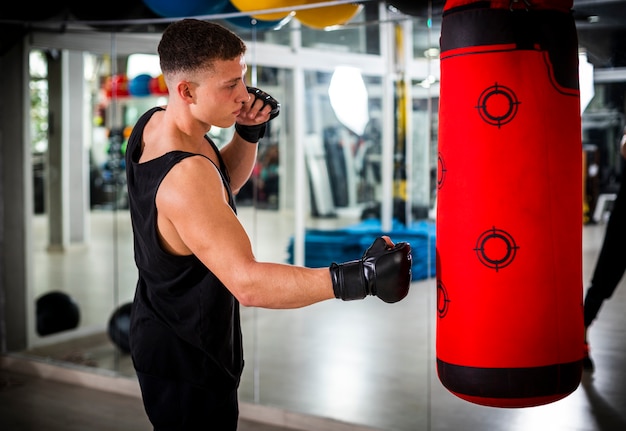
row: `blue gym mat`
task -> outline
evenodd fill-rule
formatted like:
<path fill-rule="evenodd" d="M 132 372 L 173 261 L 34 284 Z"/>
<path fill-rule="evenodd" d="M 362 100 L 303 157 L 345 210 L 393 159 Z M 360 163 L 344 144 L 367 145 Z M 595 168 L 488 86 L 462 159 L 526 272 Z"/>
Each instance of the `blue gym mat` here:
<path fill-rule="evenodd" d="M 418 280 L 434 276 L 436 272 L 435 263 L 435 223 L 431 221 L 415 221 L 408 227 L 396 220 L 392 221 L 392 231 L 382 232 L 381 223 L 379 219 L 367 219 L 357 224 L 336 230 L 307 229 L 305 233 L 305 259 L 304 266 L 309 267 L 325 267 L 334 262 L 339 263 L 359 259 L 376 238 L 383 235 L 387 235 L 395 242 L 407 241 L 411 246 L 413 259 L 412 264 L 412 280 Z M 294 238 L 291 237 L 287 248 L 288 256 L 288 263 L 294 264 Z"/>

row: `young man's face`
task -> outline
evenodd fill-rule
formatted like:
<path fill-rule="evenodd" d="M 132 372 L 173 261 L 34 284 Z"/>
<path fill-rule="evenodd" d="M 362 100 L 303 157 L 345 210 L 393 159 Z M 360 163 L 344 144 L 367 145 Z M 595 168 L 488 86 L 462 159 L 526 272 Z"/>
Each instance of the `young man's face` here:
<path fill-rule="evenodd" d="M 211 71 L 204 73 L 198 73 L 194 88 L 195 108 L 198 119 L 207 123 L 211 126 L 226 128 L 234 124 L 244 102 L 248 101 L 249 95 L 244 79 L 247 68 L 243 55 L 232 60 L 220 61 L 215 62 Z"/>

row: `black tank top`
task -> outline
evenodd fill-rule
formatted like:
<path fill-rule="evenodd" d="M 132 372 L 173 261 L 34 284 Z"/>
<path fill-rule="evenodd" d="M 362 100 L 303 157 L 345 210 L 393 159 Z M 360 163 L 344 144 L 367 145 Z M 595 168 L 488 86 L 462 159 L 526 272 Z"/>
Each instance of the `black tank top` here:
<path fill-rule="evenodd" d="M 179 256 L 170 254 L 161 247 L 156 228 L 157 223 L 156 194 L 161 182 L 173 166 L 187 157 L 205 157 L 202 155 L 174 150 L 158 158 L 139 164 L 144 127 L 152 115 L 163 108 L 156 107 L 149 110 L 138 120 L 129 138 L 126 154 L 126 168 L 130 210 L 134 240 L 134 254 L 138 272 L 138 278 L 131 316 L 130 341 L 132 358 L 136 371 L 167 378 L 182 379 L 206 388 L 230 390 L 238 386 L 243 367 L 243 358 L 239 303 L 218 278 L 195 255 Z M 228 193 L 230 206 L 236 210 L 225 165 L 215 144 L 207 137 L 219 158 L 219 170 Z"/>

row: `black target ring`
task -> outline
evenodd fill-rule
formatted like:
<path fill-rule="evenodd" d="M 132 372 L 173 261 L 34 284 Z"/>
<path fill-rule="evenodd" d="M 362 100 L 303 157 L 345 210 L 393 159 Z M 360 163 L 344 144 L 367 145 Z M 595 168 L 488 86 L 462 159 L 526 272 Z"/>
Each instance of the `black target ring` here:
<path fill-rule="evenodd" d="M 519 247 L 512 236 L 506 231 L 494 227 L 480 234 L 474 249 L 480 262 L 486 266 L 497 271 L 511 264 L 515 258 Z"/>
<path fill-rule="evenodd" d="M 503 125 L 509 123 L 516 116 L 520 102 L 518 100 L 513 90 L 496 82 L 493 86 L 489 87 L 482 92 L 480 96 L 476 107 L 482 119 L 487 123 L 498 127 L 499 128 Z M 500 109 L 503 105 L 505 109 Z"/>
<path fill-rule="evenodd" d="M 437 282 L 437 310 L 439 318 L 445 317 L 449 309 L 449 303 L 451 302 L 448 296 L 448 294 L 444 284 L 439 280 Z"/>
<path fill-rule="evenodd" d="M 444 161 L 442 156 L 439 152 L 438 159 L 438 169 L 437 184 L 437 188 L 440 189 L 442 188 L 445 178 L 447 170 L 446 169 Z"/>

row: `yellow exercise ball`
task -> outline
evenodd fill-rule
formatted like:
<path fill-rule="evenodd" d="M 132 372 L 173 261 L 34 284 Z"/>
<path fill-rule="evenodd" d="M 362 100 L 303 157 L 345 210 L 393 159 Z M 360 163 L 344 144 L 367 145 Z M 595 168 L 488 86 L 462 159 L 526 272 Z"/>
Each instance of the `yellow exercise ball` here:
<path fill-rule="evenodd" d="M 296 11 L 295 16 L 301 23 L 309 27 L 317 29 L 323 29 L 330 26 L 346 24 L 360 12 L 363 6 L 357 3 L 347 3 L 338 5 L 307 9 L 303 9 Z M 326 0 L 305 0 L 305 4 L 313 4 L 323 2 Z"/>
<path fill-rule="evenodd" d="M 305 4 L 306 0 L 230 0 L 233 5 L 241 12 L 275 9 L 280 8 L 285 8 L 293 6 L 299 6 Z M 285 12 L 280 12 L 264 14 L 253 14 L 252 17 L 261 20 L 279 20 L 289 15 L 292 11 L 287 11 Z"/>

